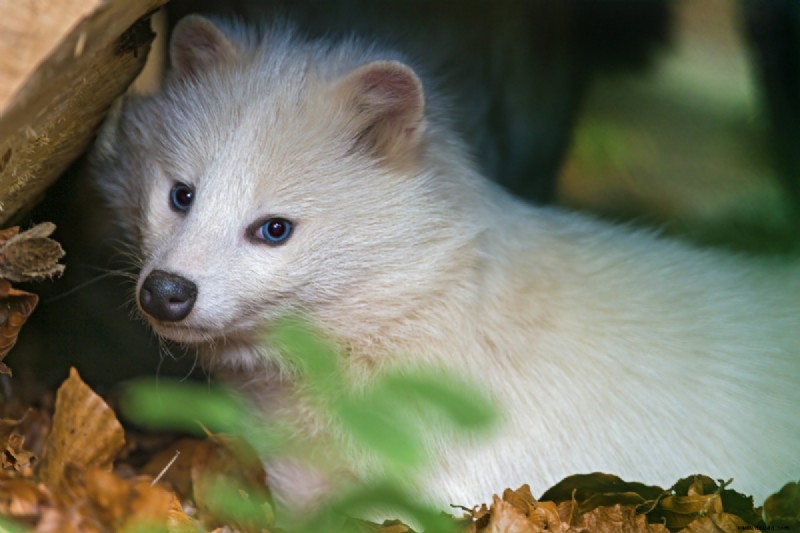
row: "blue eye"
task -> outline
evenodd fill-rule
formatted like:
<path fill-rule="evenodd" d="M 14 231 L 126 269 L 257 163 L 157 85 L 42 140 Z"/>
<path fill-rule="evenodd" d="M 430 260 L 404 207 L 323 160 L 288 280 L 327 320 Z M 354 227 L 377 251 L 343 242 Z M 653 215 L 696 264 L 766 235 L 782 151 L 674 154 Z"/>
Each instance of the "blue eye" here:
<path fill-rule="evenodd" d="M 291 222 L 282 218 L 271 218 L 259 227 L 257 231 L 257 237 L 262 240 L 270 244 L 280 244 L 286 241 L 292 233 L 293 226 Z"/>
<path fill-rule="evenodd" d="M 170 190 L 170 201 L 172 209 L 179 212 L 184 212 L 188 211 L 194 199 L 194 192 L 193 188 L 186 184 L 178 181 Z"/>

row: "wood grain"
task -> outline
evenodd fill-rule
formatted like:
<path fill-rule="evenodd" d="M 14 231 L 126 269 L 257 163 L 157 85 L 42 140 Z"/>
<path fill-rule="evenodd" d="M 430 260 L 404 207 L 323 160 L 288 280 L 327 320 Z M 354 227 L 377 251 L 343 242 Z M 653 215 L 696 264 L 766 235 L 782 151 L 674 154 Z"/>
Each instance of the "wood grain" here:
<path fill-rule="evenodd" d="M 0 224 L 6 223 L 37 200 L 48 186 L 85 150 L 113 100 L 126 89 L 144 65 L 153 35 L 149 28 L 149 16 L 167 0 L 0 0 L 0 94 Z"/>

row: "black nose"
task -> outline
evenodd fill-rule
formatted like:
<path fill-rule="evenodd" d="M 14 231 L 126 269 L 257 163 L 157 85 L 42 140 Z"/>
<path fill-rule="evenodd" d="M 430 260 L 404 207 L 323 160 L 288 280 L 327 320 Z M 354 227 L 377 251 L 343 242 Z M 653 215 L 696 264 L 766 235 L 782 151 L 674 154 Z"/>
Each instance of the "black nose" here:
<path fill-rule="evenodd" d="M 198 290 L 196 285 L 191 281 L 183 277 L 160 270 L 154 270 L 146 278 L 139 291 L 139 302 L 143 311 L 157 320 L 175 322 L 182 320 L 190 313 L 196 300 Z"/>

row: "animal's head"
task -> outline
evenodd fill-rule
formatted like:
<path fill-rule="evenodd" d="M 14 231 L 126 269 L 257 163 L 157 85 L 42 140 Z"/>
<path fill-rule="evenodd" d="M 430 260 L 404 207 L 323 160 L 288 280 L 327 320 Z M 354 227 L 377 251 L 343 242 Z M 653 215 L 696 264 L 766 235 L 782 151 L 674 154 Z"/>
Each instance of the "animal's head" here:
<path fill-rule="evenodd" d="M 277 316 L 298 311 L 352 326 L 394 319 L 412 309 L 430 288 L 432 272 L 446 268 L 457 242 L 466 241 L 467 228 L 453 228 L 451 209 L 457 195 L 439 174 L 430 151 L 430 128 L 422 85 L 412 68 L 393 60 L 376 60 L 353 43 L 336 46 L 299 42 L 285 32 L 267 32 L 263 39 L 234 28 L 223 29 L 203 17 L 189 17 L 176 26 L 171 43 L 172 70 L 161 93 L 154 96 L 129 98 L 116 121 L 101 141 L 100 187 L 128 231 L 136 235 L 142 265 L 136 291 L 139 309 L 160 335 L 186 343 L 252 336 Z"/>

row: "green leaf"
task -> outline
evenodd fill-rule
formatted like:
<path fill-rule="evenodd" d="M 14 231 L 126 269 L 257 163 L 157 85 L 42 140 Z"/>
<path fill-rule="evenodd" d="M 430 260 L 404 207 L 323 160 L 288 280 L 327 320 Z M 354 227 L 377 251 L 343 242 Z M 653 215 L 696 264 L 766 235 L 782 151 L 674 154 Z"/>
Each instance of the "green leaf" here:
<path fill-rule="evenodd" d="M 437 410 L 458 427 L 467 430 L 486 430 L 496 421 L 496 413 L 488 399 L 482 396 L 475 390 L 467 389 L 465 385 L 461 384 L 449 377 L 430 373 L 418 373 L 416 374 L 391 374 L 384 377 L 375 388 L 386 394 L 390 394 L 400 402 L 407 404 L 416 400 L 422 408 L 432 408 Z"/>
<path fill-rule="evenodd" d="M 341 516 L 364 517 L 379 514 L 383 515 L 400 516 L 405 521 L 411 522 L 427 533 L 454 533 L 460 530 L 454 518 L 432 507 L 421 503 L 417 497 L 391 483 L 379 482 L 354 489 L 343 495 L 336 501 L 324 508 L 299 530 L 303 533 L 315 533 L 322 531 L 329 533 L 351 533 L 364 530 L 353 527 L 353 523 L 343 522 L 337 518 Z"/>
<path fill-rule="evenodd" d="M 8 517 L 0 516 L 0 533 L 24 533 L 28 529 L 9 518 Z"/>
<path fill-rule="evenodd" d="M 221 432 L 240 434 L 242 429 L 247 427 L 251 419 L 248 413 L 248 406 L 239 398 L 228 390 L 162 379 L 157 382 L 147 379 L 141 379 L 129 383 L 123 390 L 121 408 L 126 417 L 138 424 L 149 427 L 181 430 L 196 434 L 204 434 L 203 427 L 214 433 Z"/>
<path fill-rule="evenodd" d="M 149 524 L 138 524 L 134 523 L 133 525 L 129 525 L 125 527 L 122 533 L 170 533 L 168 527 L 164 525 L 164 526 Z"/>
<path fill-rule="evenodd" d="M 388 468 L 398 468 L 405 471 L 424 462 L 425 457 L 423 444 L 417 430 L 410 421 L 397 415 L 390 402 L 383 400 L 374 394 L 364 399 L 343 399 L 334 406 L 334 413 L 340 422 L 344 431 L 365 446 L 367 450 L 379 456 Z"/>
<path fill-rule="evenodd" d="M 273 524 L 275 517 L 271 503 L 267 500 L 256 497 L 232 480 L 224 478 L 216 478 L 214 484 L 208 487 L 209 493 L 205 500 L 211 511 L 212 515 L 226 522 L 231 522 L 235 524 L 245 524 L 248 531 L 270 528 Z"/>
<path fill-rule="evenodd" d="M 297 368 L 301 376 L 312 389 L 326 393 L 341 387 L 343 380 L 336 347 L 317 330 L 307 322 L 297 317 L 285 318 L 268 336 L 267 342 L 279 349 L 282 356 L 293 363 Z"/>

